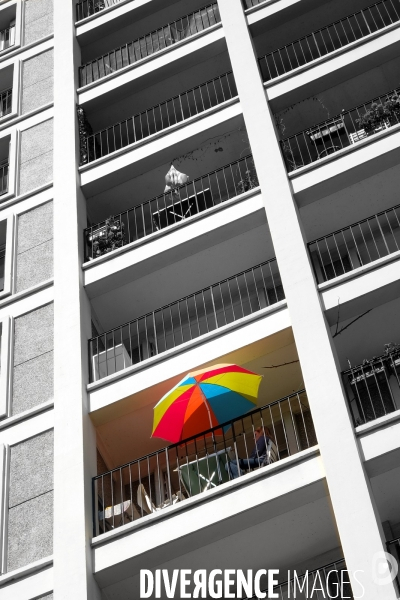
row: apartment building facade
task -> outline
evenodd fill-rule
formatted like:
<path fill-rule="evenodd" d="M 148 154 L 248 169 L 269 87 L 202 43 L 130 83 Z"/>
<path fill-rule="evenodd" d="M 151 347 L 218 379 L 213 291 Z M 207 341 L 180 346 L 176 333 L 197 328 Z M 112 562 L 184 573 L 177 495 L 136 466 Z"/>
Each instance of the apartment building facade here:
<path fill-rule="evenodd" d="M 316 589 L 311 597 L 358 597 L 387 600 L 400 597 L 396 569 L 400 559 L 400 269 L 400 210 L 396 184 L 400 171 L 400 0 L 249 0 L 82 0 L 0 0 L 0 503 L 0 600 L 130 600 L 140 597 L 140 570 L 172 569 L 279 569 L 279 598 L 291 597 L 293 569 Z M 176 445 L 152 436 L 153 406 L 189 373 L 229 363 L 263 375 L 256 407 L 246 415 L 189 435 Z M 259 425 L 272 436 L 273 448 L 261 466 L 234 479 L 227 462 L 250 454 Z"/>

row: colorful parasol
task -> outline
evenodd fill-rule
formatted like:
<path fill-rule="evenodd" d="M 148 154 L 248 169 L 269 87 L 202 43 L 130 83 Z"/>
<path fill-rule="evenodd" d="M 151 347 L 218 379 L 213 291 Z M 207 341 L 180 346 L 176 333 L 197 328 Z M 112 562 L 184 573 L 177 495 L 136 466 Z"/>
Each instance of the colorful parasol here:
<path fill-rule="evenodd" d="M 213 367 L 190 373 L 160 400 L 154 408 L 154 415 L 152 436 L 161 438 L 174 443 L 193 436 L 225 422 L 239 417 L 255 407 L 262 376 L 254 373 L 236 365 L 220 364 Z"/>

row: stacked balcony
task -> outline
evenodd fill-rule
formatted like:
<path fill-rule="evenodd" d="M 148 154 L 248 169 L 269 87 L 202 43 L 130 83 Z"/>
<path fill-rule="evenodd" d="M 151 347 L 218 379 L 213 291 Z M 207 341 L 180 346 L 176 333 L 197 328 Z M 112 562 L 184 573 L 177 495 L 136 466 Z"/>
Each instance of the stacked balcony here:
<path fill-rule="evenodd" d="M 399 205 L 384 211 L 308 243 L 308 247 L 313 261 L 315 273 L 318 283 L 322 283 L 340 276 L 393 254 L 400 250 L 400 206 Z"/>
<path fill-rule="evenodd" d="M 97 381 L 131 366 L 216 330 L 272 305 L 285 298 L 276 261 L 272 259 L 178 300 L 93 338 L 89 342 L 89 354 L 91 369 L 91 381 Z"/>
<path fill-rule="evenodd" d="M 382 0 L 315 31 L 263 56 L 259 60 L 260 67 L 264 82 L 280 77 L 328 55 L 370 35 L 382 30 L 400 21 L 400 0 Z"/>
<path fill-rule="evenodd" d="M 194 497 L 232 481 L 234 477 L 228 462 L 249 458 L 256 441 L 255 430 L 262 426 L 268 451 L 265 459 L 260 457 L 258 468 L 263 468 L 315 445 L 317 441 L 306 392 L 303 390 L 256 409 L 239 418 L 201 432 L 197 435 L 132 461 L 94 478 L 93 486 L 95 513 L 93 517 L 95 536 Z M 246 468 L 238 472 L 239 477 L 246 475 Z"/>
<path fill-rule="evenodd" d="M 117 4 L 121 3 L 121 0 L 85 0 L 76 3 L 76 21 L 78 22 L 88 17 L 98 13 Z"/>
<path fill-rule="evenodd" d="M 187 39 L 198 33 L 203 31 L 220 22 L 220 16 L 216 2 L 167 24 L 162 27 L 99 57 L 83 65 L 79 71 L 79 78 L 81 87 L 103 78 L 121 69 L 167 49 L 174 45 Z"/>

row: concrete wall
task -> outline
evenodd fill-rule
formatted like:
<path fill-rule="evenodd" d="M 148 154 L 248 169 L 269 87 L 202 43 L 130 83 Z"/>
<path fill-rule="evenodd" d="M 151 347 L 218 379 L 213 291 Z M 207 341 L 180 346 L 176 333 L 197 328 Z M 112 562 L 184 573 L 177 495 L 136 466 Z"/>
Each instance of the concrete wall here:
<path fill-rule="evenodd" d="M 53 600 L 54 596 L 53 597 L 53 593 L 50 594 L 45 596 L 41 596 L 40 598 L 37 598 L 37 600 Z"/>
<path fill-rule="evenodd" d="M 53 203 L 51 202 L 40 206 L 21 215 L 18 219 L 17 250 L 17 264 L 16 291 L 19 292 L 48 279 L 53 277 Z"/>
<path fill-rule="evenodd" d="M 25 0 L 24 33 L 24 44 L 26 45 L 36 41 L 52 33 L 53 31 L 53 0 Z"/>
<path fill-rule="evenodd" d="M 18 414 L 53 398 L 53 348 L 54 344 L 53 335 L 53 304 L 49 304 L 15 319 L 14 361 L 13 374 L 12 415 Z"/>
<path fill-rule="evenodd" d="M 54 56 L 54 51 L 51 49 L 22 62 L 22 114 L 24 114 L 53 101 L 53 80 L 54 70 L 53 66 Z"/>
<path fill-rule="evenodd" d="M 54 450 L 53 431 L 51 430 L 11 447 L 10 466 L 8 541 L 8 571 L 16 569 L 52 554 L 53 544 L 53 458 Z"/>
<path fill-rule="evenodd" d="M 53 145 L 53 120 L 51 119 L 21 132 L 20 151 L 19 188 L 19 193 L 24 194 L 51 181 L 53 176 L 53 159 L 52 155 Z"/>

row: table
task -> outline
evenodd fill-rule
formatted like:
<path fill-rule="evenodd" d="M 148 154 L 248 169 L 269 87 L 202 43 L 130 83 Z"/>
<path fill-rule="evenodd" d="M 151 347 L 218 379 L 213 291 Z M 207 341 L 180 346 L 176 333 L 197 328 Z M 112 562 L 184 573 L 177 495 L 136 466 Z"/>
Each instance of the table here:
<path fill-rule="evenodd" d="M 185 198 L 177 199 L 172 196 L 172 201 L 170 205 L 163 208 L 152 213 L 153 222 L 158 230 L 181 221 L 188 217 L 203 211 L 212 206 L 212 197 L 210 189 L 206 187 L 206 189 L 191 195 Z"/>
<path fill-rule="evenodd" d="M 225 468 L 226 463 L 230 460 L 230 454 L 231 448 L 226 448 L 215 453 L 209 454 L 201 458 L 196 459 L 188 463 L 181 465 L 176 469 L 189 497 L 204 492 L 230 480 L 229 475 Z"/>

